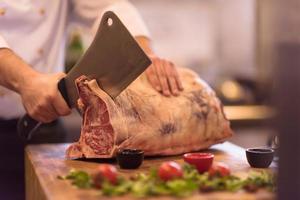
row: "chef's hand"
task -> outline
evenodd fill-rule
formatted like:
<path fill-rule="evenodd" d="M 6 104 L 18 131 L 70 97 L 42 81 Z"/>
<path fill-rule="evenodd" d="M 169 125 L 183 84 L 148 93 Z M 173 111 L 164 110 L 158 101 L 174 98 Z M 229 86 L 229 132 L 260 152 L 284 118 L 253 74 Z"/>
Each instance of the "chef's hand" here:
<path fill-rule="evenodd" d="M 27 112 L 32 118 L 36 120 L 44 123 L 48 123 L 54 120 L 60 116 L 64 116 L 70 114 L 71 110 L 67 105 L 60 93 L 57 87 L 58 81 L 66 75 L 64 73 L 50 74 L 44 74 L 36 73 L 35 77 L 26 77 L 29 79 L 20 88 L 19 92 L 22 98 L 23 104 Z"/>
<path fill-rule="evenodd" d="M 179 92 L 183 90 L 183 87 L 179 76 L 176 68 L 173 63 L 167 60 L 158 57 L 154 55 L 149 55 L 150 60 L 151 59 L 152 63 L 148 68 L 146 71 L 146 75 L 148 79 L 148 80 L 155 90 L 162 93 L 163 95 L 168 96 L 174 95 L 175 96 L 179 95 Z"/>
<path fill-rule="evenodd" d="M 166 96 L 170 96 L 172 95 L 177 96 L 182 89 L 183 91 L 183 87 L 179 76 L 176 68 L 172 62 L 166 60 L 159 57 L 154 54 L 152 48 L 151 49 L 150 39 L 144 36 L 136 36 L 135 38 L 136 40 L 143 49 L 146 54 L 148 55 L 152 62 L 152 63 L 148 68 L 146 71 L 146 75 L 149 82 L 152 86 L 155 89 L 159 92 Z"/>

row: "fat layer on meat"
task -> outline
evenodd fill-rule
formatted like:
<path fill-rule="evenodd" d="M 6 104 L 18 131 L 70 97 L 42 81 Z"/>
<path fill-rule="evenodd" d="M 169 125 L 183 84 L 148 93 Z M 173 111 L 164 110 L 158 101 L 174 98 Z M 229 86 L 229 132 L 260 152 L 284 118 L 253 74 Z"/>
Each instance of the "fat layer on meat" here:
<path fill-rule="evenodd" d="M 90 80 L 84 76 L 80 77 L 76 80 L 79 96 L 78 104 L 83 114 L 83 119 L 81 131 L 81 135 L 79 141 L 69 146 L 66 153 L 66 158 L 106 158 L 113 157 L 118 149 L 128 148 L 141 149 L 145 152 L 145 155 L 172 155 L 205 149 L 214 144 L 222 142 L 232 135 L 229 123 L 224 114 L 222 105 L 212 89 L 192 71 L 184 68 L 178 68 L 184 89 L 178 97 L 165 97 L 151 87 L 144 74 L 137 79 L 114 100 L 102 90 L 100 88 L 95 80 Z"/>

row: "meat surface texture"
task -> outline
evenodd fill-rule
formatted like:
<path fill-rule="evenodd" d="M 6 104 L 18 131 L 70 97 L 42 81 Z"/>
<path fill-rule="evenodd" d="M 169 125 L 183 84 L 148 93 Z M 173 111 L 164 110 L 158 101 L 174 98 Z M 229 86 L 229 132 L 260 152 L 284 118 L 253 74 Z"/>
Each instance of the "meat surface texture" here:
<path fill-rule="evenodd" d="M 211 88 L 193 72 L 184 68 L 178 68 L 184 89 L 178 97 L 165 97 L 151 87 L 146 78 L 143 74 L 136 80 L 114 100 L 98 87 L 96 80 L 90 80 L 84 76 L 79 77 L 76 81 L 78 92 L 80 97 L 78 103 L 83 116 L 83 120 L 81 130 L 81 135 L 79 141 L 69 146 L 66 153 L 66 158 L 107 158 L 114 157 L 118 149 L 129 148 L 142 149 L 147 156 L 160 155 L 173 155 L 205 149 L 216 143 L 220 143 L 232 135 L 229 123 L 224 114 L 222 105 Z"/>

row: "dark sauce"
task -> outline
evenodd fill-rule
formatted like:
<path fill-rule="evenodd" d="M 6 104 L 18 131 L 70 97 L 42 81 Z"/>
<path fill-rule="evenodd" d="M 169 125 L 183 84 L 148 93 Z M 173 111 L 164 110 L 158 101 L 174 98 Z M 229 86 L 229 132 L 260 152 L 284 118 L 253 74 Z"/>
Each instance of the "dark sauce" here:
<path fill-rule="evenodd" d="M 264 148 L 266 149 L 260 148 L 252 148 L 254 149 L 250 149 L 246 150 L 252 153 L 263 153 L 261 154 L 266 153 L 273 153 L 274 150 L 272 149 Z"/>
<path fill-rule="evenodd" d="M 136 169 L 141 166 L 142 163 L 144 158 L 144 153 L 142 150 L 136 149 L 120 149 L 117 153 L 116 159 L 121 169 Z"/>

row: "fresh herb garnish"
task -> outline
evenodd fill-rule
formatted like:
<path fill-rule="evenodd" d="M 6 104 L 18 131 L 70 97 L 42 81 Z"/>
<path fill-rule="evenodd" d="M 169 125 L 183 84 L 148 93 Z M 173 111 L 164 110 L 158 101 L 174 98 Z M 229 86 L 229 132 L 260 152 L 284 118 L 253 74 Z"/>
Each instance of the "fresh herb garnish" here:
<path fill-rule="evenodd" d="M 249 176 L 246 180 L 243 181 L 243 188 L 250 192 L 254 192 L 258 189 L 261 188 L 265 188 L 271 191 L 275 190 L 276 180 L 276 179 L 275 175 L 269 172 L 263 171 L 259 172 L 251 172 Z"/>
<path fill-rule="evenodd" d="M 101 187 L 101 194 L 107 196 L 118 196 L 130 194 L 136 197 L 144 197 L 151 196 L 168 195 L 181 197 L 188 196 L 196 192 L 227 191 L 234 192 L 243 189 L 250 192 L 255 191 L 260 188 L 265 188 L 272 191 L 275 186 L 275 178 L 273 174 L 265 171 L 257 172 L 252 172 L 245 180 L 238 177 L 231 175 L 223 177 L 215 176 L 210 176 L 209 173 L 199 174 L 197 170 L 191 165 L 185 164 L 183 167 L 183 177 L 172 180 L 166 181 L 161 180 L 158 175 L 157 169 L 151 169 L 149 174 L 140 173 L 129 178 L 118 177 L 118 181 L 117 184 L 113 184 L 106 180 L 103 180 Z M 92 176 L 87 173 L 88 172 L 72 169 L 67 176 L 57 178 L 71 180 L 73 185 L 77 186 L 79 188 L 94 188 Z"/>
<path fill-rule="evenodd" d="M 81 170 L 79 170 L 71 169 L 67 176 L 58 176 L 59 179 L 63 179 L 63 180 L 67 179 L 72 181 L 72 185 L 74 185 L 78 187 L 79 188 L 91 188 L 92 184 L 91 176 L 86 172 Z"/>

